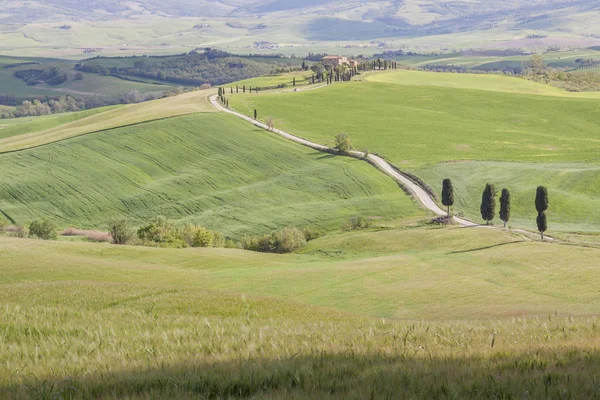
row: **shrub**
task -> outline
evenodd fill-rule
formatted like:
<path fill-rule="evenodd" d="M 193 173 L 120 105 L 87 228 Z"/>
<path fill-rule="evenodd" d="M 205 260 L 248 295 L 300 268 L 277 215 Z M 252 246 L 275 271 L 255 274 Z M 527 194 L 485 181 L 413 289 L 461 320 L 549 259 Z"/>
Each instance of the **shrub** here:
<path fill-rule="evenodd" d="M 296 227 L 288 227 L 272 233 L 270 239 L 271 252 L 282 254 L 283 253 L 290 253 L 306 245 L 306 239 L 304 233 Z"/>
<path fill-rule="evenodd" d="M 180 248 L 186 247 L 187 244 L 180 232 L 173 223 L 167 220 L 167 218 L 163 216 L 159 216 L 147 225 L 140 227 L 137 232 L 137 236 L 141 240 L 143 244 L 147 245 L 163 247 Z"/>
<path fill-rule="evenodd" d="M 353 218 L 348 221 L 342 226 L 342 230 L 347 231 L 364 229 L 371 228 L 372 226 L 372 221 L 368 218 L 363 216 L 360 216 Z"/>
<path fill-rule="evenodd" d="M 29 233 L 27 227 L 23 224 L 18 224 L 14 226 L 7 229 L 11 236 L 19 238 L 23 238 L 27 237 Z"/>
<path fill-rule="evenodd" d="M 113 220 L 108 223 L 108 227 L 110 235 L 114 244 L 121 245 L 126 244 L 132 240 L 133 234 L 132 230 L 129 228 L 126 220 Z"/>
<path fill-rule="evenodd" d="M 204 248 L 209 247 L 213 247 L 214 241 L 214 236 L 213 232 L 209 230 L 202 227 L 198 227 L 195 232 L 192 243 L 192 247 L 202 247 Z"/>
<path fill-rule="evenodd" d="M 305 238 L 307 242 L 310 241 L 314 240 L 322 236 L 326 233 L 322 230 L 317 228 L 312 227 L 308 227 L 302 229 Z"/>
<path fill-rule="evenodd" d="M 55 240 L 57 237 L 56 227 L 55 223 L 49 220 L 37 220 L 32 222 L 29 226 L 29 236 L 44 240 Z"/>
<path fill-rule="evenodd" d="M 242 239 L 241 246 L 246 250 L 269 253 L 276 253 L 280 254 L 292 252 L 306 245 L 306 240 L 304 232 L 295 227 L 288 227 L 281 230 L 275 231 L 270 234 L 259 236 L 247 236 Z"/>
<path fill-rule="evenodd" d="M 220 232 L 213 232 L 213 247 L 218 248 L 224 248 L 226 245 L 226 239 L 224 235 Z"/>
<path fill-rule="evenodd" d="M 4 233 L 5 230 L 8 225 L 8 221 L 1 217 L 0 218 L 0 233 Z"/>
<path fill-rule="evenodd" d="M 352 143 L 349 137 L 346 133 L 339 133 L 335 138 L 335 148 L 339 150 L 341 153 L 345 154 L 349 152 L 353 148 Z"/>

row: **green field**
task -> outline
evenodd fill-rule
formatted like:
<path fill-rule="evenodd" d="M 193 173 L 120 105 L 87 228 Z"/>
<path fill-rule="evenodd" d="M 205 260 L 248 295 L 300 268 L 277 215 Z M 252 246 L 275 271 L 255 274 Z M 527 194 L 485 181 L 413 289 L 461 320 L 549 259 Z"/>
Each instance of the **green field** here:
<path fill-rule="evenodd" d="M 29 150 L 0 155 L 0 209 L 17 221 L 24 222 L 44 217 L 54 219 L 61 227 L 106 228 L 106 222 L 115 217 L 127 217 L 134 223 L 140 223 L 162 214 L 177 221 L 198 223 L 238 238 L 243 234 L 262 233 L 291 224 L 301 226 L 313 225 L 329 229 L 338 229 L 345 220 L 359 214 L 389 219 L 422 213 L 391 179 L 379 174 L 369 165 L 357 160 L 334 158 L 303 148 L 250 126 L 229 115 L 198 114 L 193 116 L 174 118 L 105 131 Z"/>
<path fill-rule="evenodd" d="M 86 134 L 173 117 L 197 113 L 206 113 L 215 112 L 214 108 L 210 106 L 206 99 L 214 90 L 188 92 L 178 96 L 123 106 L 108 107 L 76 113 L 51 116 L 24 118 L 0 121 L 0 125 L 6 124 L 9 134 L 0 139 L 0 153 L 11 152 L 36 147 Z"/>
<path fill-rule="evenodd" d="M 233 87 L 246 85 L 248 87 L 271 87 L 281 85 L 285 85 L 288 87 L 293 87 L 293 79 L 296 78 L 296 85 L 305 85 L 310 83 L 310 79 L 313 75 L 313 71 L 301 71 L 299 72 L 287 73 L 283 74 L 253 78 L 228 84 L 223 86 L 227 88 Z"/>
<path fill-rule="evenodd" d="M 120 107 L 118 106 L 110 106 L 77 112 L 65 113 L 36 117 L 28 117 L 0 120 L 0 140 L 11 137 L 43 131 L 59 127 L 63 127 L 66 124 L 77 121 L 101 113 Z"/>
<path fill-rule="evenodd" d="M 437 190 L 445 176 L 453 178 L 459 190 L 457 210 L 479 221 L 479 201 L 486 182 L 495 183 L 499 189 L 505 186 L 514 190 L 514 226 L 532 228 L 535 221 L 535 210 L 532 205 L 537 185 L 547 185 L 551 194 L 552 229 L 576 231 L 595 230 L 600 218 L 596 205 L 600 190 L 595 184 L 600 140 L 595 135 L 599 122 L 597 93 L 571 93 L 521 79 L 490 75 L 446 74 L 402 71 L 366 75 L 363 80 L 303 93 L 283 93 L 231 96 L 230 105 L 248 115 L 255 107 L 261 117 L 274 116 L 277 127 L 323 144 L 333 145 L 333 136 L 339 132 L 348 133 L 357 149 L 366 149 L 383 155 L 399 167 L 416 173 Z M 464 163 L 487 160 L 488 164 Z"/>
<path fill-rule="evenodd" d="M 17 60 L 12 63 L 23 62 L 39 62 L 39 65 L 25 65 L 13 68 L 0 69 L 0 83 L 2 94 L 12 94 L 20 98 L 29 97 L 57 97 L 69 94 L 78 97 L 87 97 L 96 95 L 103 96 L 120 96 L 129 91 L 149 92 L 169 90 L 170 86 L 144 83 L 124 80 L 110 76 L 105 76 L 89 73 L 82 73 L 84 79 L 80 80 L 73 79 L 76 73 L 74 69 L 76 62 L 65 60 L 52 60 L 30 58 L 37 61 Z M 44 84 L 29 86 L 22 80 L 15 76 L 15 71 L 33 69 L 47 69 L 55 67 L 68 74 L 68 81 L 58 86 L 51 86 Z M 14 59 L 7 58 L 3 62 Z M 0 63 L 4 60 L 0 57 Z"/>
<path fill-rule="evenodd" d="M 48 243 L 0 237 L 1 348 L 0 397 L 13 398 L 257 398 L 410 398 L 521 397 L 525 392 L 532 398 L 593 398 L 597 396 L 598 318 L 576 316 L 600 313 L 595 293 L 598 283 L 597 250 L 529 242 L 521 237 L 493 230 L 408 228 L 396 230 L 335 234 L 315 241 L 300 254 L 281 256 L 217 249 L 170 250 L 73 243 Z"/>

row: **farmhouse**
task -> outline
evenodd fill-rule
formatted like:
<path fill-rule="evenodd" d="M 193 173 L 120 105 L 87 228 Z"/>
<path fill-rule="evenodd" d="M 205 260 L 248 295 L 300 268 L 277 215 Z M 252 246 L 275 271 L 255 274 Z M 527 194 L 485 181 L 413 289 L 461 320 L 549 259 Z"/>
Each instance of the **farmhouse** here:
<path fill-rule="evenodd" d="M 352 67 L 358 66 L 358 62 L 354 60 L 348 58 L 344 56 L 327 56 L 322 59 L 322 63 L 325 65 L 331 65 L 335 66 L 348 65 Z"/>

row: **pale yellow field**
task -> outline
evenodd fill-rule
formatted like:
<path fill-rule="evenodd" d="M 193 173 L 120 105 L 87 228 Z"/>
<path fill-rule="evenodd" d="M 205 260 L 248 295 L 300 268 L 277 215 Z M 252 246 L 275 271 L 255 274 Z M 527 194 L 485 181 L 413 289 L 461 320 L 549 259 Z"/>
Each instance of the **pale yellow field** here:
<path fill-rule="evenodd" d="M 129 125 L 137 124 L 150 121 L 196 113 L 215 112 L 214 108 L 210 106 L 206 99 L 210 94 L 215 93 L 214 89 L 196 91 L 168 98 L 137 104 L 128 105 L 101 113 L 44 131 L 13 136 L 0 140 L 0 153 L 15 151 L 39 146 L 86 134 Z"/>

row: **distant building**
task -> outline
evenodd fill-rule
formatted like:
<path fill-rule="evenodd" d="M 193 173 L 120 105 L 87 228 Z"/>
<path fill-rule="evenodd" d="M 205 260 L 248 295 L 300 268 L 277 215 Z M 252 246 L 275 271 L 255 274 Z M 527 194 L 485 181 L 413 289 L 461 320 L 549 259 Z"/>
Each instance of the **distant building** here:
<path fill-rule="evenodd" d="M 327 56 L 322 59 L 322 64 L 325 65 L 339 66 L 343 65 L 347 65 L 351 67 L 356 67 L 359 65 L 358 61 L 350 59 L 344 56 Z"/>

